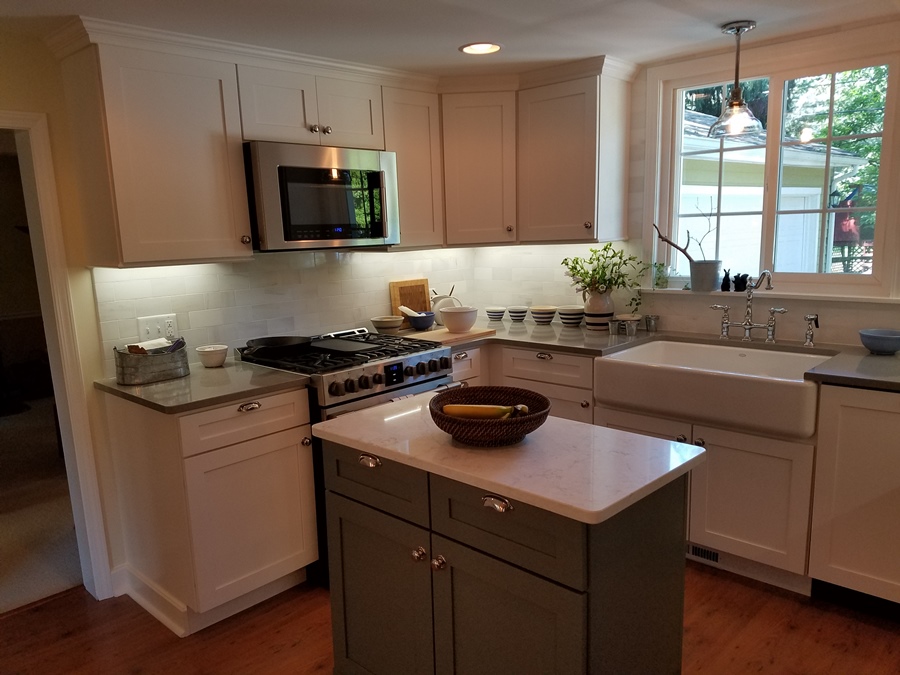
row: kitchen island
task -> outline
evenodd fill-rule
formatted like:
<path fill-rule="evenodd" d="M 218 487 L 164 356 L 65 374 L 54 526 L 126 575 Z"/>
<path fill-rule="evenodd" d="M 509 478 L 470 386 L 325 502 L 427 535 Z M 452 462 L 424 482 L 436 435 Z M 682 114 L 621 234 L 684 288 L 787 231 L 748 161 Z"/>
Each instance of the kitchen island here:
<path fill-rule="evenodd" d="M 686 487 L 688 471 L 703 461 L 704 449 L 552 417 L 519 445 L 489 449 L 459 445 L 434 425 L 428 410 L 429 393 L 349 414 L 313 426 L 313 434 L 323 439 L 336 672 L 403 673 L 517 672 L 522 673 L 678 673 L 681 661 Z"/>

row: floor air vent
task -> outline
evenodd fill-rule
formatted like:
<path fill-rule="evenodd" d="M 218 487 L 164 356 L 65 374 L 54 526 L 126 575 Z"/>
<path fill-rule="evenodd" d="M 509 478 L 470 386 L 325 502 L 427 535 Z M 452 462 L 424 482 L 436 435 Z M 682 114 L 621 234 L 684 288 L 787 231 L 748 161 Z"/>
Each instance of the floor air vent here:
<path fill-rule="evenodd" d="M 719 561 L 719 553 L 715 551 L 704 548 L 695 545 L 691 545 L 691 555 L 703 559 L 716 563 Z"/>

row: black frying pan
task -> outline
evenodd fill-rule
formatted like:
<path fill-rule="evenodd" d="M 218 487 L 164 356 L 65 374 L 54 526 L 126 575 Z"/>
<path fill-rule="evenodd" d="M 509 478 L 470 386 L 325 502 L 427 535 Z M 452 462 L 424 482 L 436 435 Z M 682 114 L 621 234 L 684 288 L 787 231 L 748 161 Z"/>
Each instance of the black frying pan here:
<path fill-rule="evenodd" d="M 272 358 L 276 358 L 279 353 L 286 351 L 291 351 L 304 350 L 308 348 L 312 340 L 308 337 L 296 336 L 276 336 L 251 339 L 247 341 L 247 349 L 243 350 L 243 354 L 256 354 L 261 357 Z"/>

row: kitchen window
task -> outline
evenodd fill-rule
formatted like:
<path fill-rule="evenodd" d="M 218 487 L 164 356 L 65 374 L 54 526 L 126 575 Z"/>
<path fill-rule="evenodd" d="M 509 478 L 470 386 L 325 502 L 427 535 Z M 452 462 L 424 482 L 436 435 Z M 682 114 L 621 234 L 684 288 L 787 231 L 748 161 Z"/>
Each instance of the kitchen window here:
<path fill-rule="evenodd" d="M 890 140 L 897 129 L 898 53 L 853 57 L 854 45 L 865 36 L 859 31 L 845 40 L 848 47 L 841 62 L 832 62 L 834 51 L 783 45 L 784 54 L 778 55 L 779 46 L 756 50 L 755 65 L 741 84 L 749 107 L 764 125 L 760 134 L 711 140 L 706 135 L 731 87 L 703 75 L 714 60 L 707 57 L 688 64 L 670 65 L 647 71 L 649 88 L 658 77 L 662 120 L 671 119 L 660 136 L 656 223 L 674 240 L 687 247 L 694 259 L 718 259 L 733 273 L 747 273 L 755 277 L 763 268 L 774 271 L 780 291 L 865 296 L 898 296 L 900 281 L 894 281 L 896 261 L 900 258 L 900 238 L 897 233 L 900 202 L 885 186 L 893 184 L 899 158 Z M 656 259 L 667 263 L 675 276 L 688 277 L 687 259 L 669 247 L 659 246 Z M 684 75 L 692 66 L 699 72 L 696 76 Z M 666 77 L 680 68 L 680 77 Z M 786 56 L 796 50 L 799 58 Z"/>

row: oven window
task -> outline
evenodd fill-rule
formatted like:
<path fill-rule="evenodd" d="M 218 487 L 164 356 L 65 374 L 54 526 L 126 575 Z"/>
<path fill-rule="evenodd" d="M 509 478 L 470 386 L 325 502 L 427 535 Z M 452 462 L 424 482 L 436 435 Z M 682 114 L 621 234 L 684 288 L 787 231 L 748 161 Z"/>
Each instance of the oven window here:
<path fill-rule="evenodd" d="M 385 234 L 382 210 L 382 175 L 381 171 L 285 167 L 278 167 L 285 241 L 383 238 Z"/>

